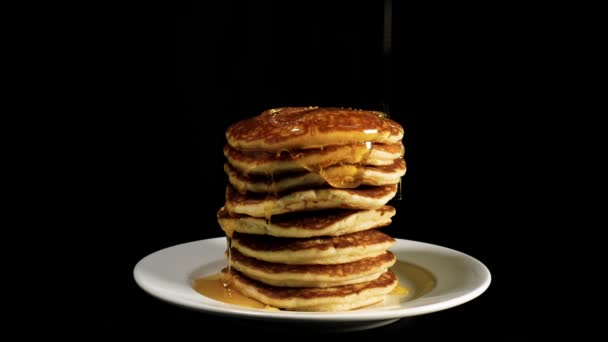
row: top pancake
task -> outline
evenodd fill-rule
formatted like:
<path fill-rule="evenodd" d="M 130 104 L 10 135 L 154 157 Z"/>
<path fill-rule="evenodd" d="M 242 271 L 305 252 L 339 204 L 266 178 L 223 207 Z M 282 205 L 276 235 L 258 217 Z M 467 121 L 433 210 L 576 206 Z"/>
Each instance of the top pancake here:
<path fill-rule="evenodd" d="M 246 151 L 265 151 L 276 152 L 295 149 L 318 148 L 331 145 L 340 145 L 366 142 L 392 144 L 398 143 L 402 140 L 404 132 L 403 127 L 396 122 L 385 117 L 384 113 L 374 111 L 334 108 L 304 107 L 286 107 L 284 108 L 270 109 L 255 117 L 237 122 L 227 129 L 226 136 L 229 145 L 239 150 Z"/>

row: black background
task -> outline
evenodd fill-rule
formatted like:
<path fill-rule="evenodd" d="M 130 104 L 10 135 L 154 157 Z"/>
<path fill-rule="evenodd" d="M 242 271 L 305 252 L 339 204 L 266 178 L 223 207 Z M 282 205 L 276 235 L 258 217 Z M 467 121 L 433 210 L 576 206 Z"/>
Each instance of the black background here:
<path fill-rule="evenodd" d="M 147 254 L 174 244 L 223 235 L 214 216 L 223 203 L 226 179 L 222 169 L 224 133 L 229 124 L 273 107 L 309 105 L 354 107 L 380 110 L 388 103 L 391 117 L 405 126 L 407 173 L 403 180 L 403 200 L 390 202 L 398 209 L 393 225 L 385 230 L 393 236 L 446 246 L 476 257 L 490 268 L 494 281 L 482 296 L 464 305 L 438 313 L 405 319 L 388 327 L 357 333 L 364 337 L 395 335 L 404 337 L 486 339 L 489 330 L 494 338 L 528 335 L 536 312 L 533 295 L 522 290 L 521 280 L 536 274 L 531 249 L 538 236 L 529 217 L 536 209 L 536 199 L 541 189 L 533 166 L 539 156 L 529 140 L 539 109 L 530 100 L 538 93 L 539 63 L 543 59 L 536 26 L 526 8 L 437 5 L 422 6 L 397 2 L 393 5 L 393 48 L 390 56 L 382 55 L 383 1 L 312 1 L 292 3 L 273 1 L 228 2 L 130 8 L 108 23 L 107 39 L 99 53 L 99 76 L 109 88 L 100 106 L 108 116 L 99 120 L 109 130 L 100 146 L 108 163 L 100 163 L 97 187 L 103 197 L 103 215 L 99 218 L 110 252 L 102 266 L 111 276 L 105 289 L 109 313 L 102 318 L 106 326 L 149 337 L 161 334 L 191 335 L 211 339 L 211 333 L 229 329 L 257 334 L 272 334 L 262 326 L 239 328 L 238 322 L 186 310 L 157 300 L 139 289 L 131 276 L 134 265 Z"/>

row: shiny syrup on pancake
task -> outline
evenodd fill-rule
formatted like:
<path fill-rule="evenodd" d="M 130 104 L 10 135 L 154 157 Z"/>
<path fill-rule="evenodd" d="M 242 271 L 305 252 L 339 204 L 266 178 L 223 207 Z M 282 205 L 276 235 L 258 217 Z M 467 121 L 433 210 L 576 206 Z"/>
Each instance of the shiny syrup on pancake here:
<path fill-rule="evenodd" d="M 304 152 L 287 150 L 286 152 L 291 156 L 291 159 L 297 162 L 299 166 L 307 170 L 318 174 L 330 185 L 335 188 L 355 188 L 359 186 L 363 179 L 363 173 L 364 169 L 356 166 L 365 165 L 372 151 L 372 142 L 364 142 L 347 145 L 348 150 L 342 154 L 338 154 L 331 158 L 325 160 L 321 163 L 310 163 L 305 161 L 304 156 Z M 357 160 L 361 162 L 353 164 L 348 164 L 341 162 L 344 160 Z M 319 151 L 323 151 L 325 147 L 318 147 Z M 340 166 L 339 170 L 331 166 Z M 361 149 L 361 145 L 366 148 Z"/>
<path fill-rule="evenodd" d="M 357 188 L 363 181 L 364 169 L 356 166 L 366 165 L 372 151 L 373 144 L 371 140 L 381 131 L 399 131 L 395 122 L 389 120 L 386 113 L 375 111 L 369 111 L 384 119 L 379 121 L 367 118 L 355 122 L 357 128 L 371 139 L 368 141 L 347 144 L 342 146 L 345 151 L 327 160 L 317 163 L 306 161 L 306 152 L 315 149 L 322 153 L 325 146 L 308 146 L 303 149 L 287 149 L 276 152 L 276 157 L 280 157 L 283 153 L 287 153 L 298 165 L 307 171 L 317 173 L 330 185 L 335 188 Z M 306 115 L 310 112 L 316 111 L 320 107 L 309 107 L 307 108 L 292 108 L 270 109 L 259 116 L 257 121 L 253 121 L 248 124 L 266 125 L 282 128 L 285 135 L 300 136 L 304 134 L 314 137 L 318 131 L 324 127 L 316 127 L 314 123 L 306 121 Z M 260 151 L 246 151 L 253 155 L 266 152 Z M 350 165 L 343 162 L 347 160 L 357 161 Z M 340 168 L 332 168 L 332 166 L 340 166 Z M 269 215 L 265 214 L 266 218 L 269 219 Z"/>
<path fill-rule="evenodd" d="M 348 145 L 350 150 L 342 155 L 326 161 L 321 164 L 305 163 L 302 158 L 303 153 L 296 151 L 287 150 L 292 159 L 297 162 L 303 168 L 311 172 L 318 173 L 331 186 L 337 188 L 355 188 L 359 186 L 363 179 L 363 168 L 358 168 L 355 166 L 365 164 L 371 154 L 372 146 L 372 141 L 367 141 L 362 143 L 365 147 L 365 149 L 356 148 L 356 144 Z M 304 121 L 305 114 L 318 109 L 320 107 L 310 107 L 306 109 L 300 109 L 296 111 L 274 110 L 269 110 L 264 118 L 269 124 L 282 127 L 288 132 L 299 135 L 306 131 L 311 136 L 316 135 L 316 128 L 311 126 Z M 335 165 L 343 165 L 338 161 L 343 160 L 348 154 L 350 160 L 356 160 L 361 161 L 356 164 L 340 168 L 339 172 L 332 172 L 330 166 Z M 366 134 L 376 134 L 378 129 L 363 126 L 359 128 Z M 309 148 L 317 148 L 322 152 L 325 146 L 312 146 Z M 379 117 L 385 118 L 387 114 L 380 112 L 376 112 Z M 382 120 L 383 125 L 390 125 L 388 121 Z M 277 156 L 281 155 L 280 151 Z"/>
<path fill-rule="evenodd" d="M 349 151 L 332 159 L 327 160 L 321 164 L 315 164 L 305 163 L 302 159 L 303 153 L 297 153 L 288 151 L 292 159 L 299 163 L 299 165 L 310 172 L 318 173 L 331 186 L 337 188 L 355 188 L 362 184 L 364 168 L 356 166 L 365 165 L 370 157 L 373 145 L 373 141 L 367 141 L 348 145 Z M 310 135 L 315 135 L 315 129 L 308 127 L 302 127 L 304 124 L 301 119 L 301 114 L 308 111 L 297 112 L 298 116 L 293 115 L 279 116 L 280 112 L 271 114 L 271 120 L 274 124 L 286 126 L 289 131 L 294 131 L 299 132 L 304 129 L 308 129 Z M 378 128 L 362 126 L 359 129 L 367 135 L 378 134 Z M 357 160 L 359 162 L 349 165 L 340 161 L 345 160 Z M 388 118 L 388 114 L 381 112 L 373 112 L 382 118 Z M 387 120 L 382 120 L 382 126 L 391 125 L 391 123 Z M 335 165 L 340 165 L 340 169 L 332 168 Z M 401 191 L 399 186 L 399 195 L 398 199 L 401 199 Z M 323 151 L 324 146 L 319 146 L 320 151 Z M 319 107 L 311 107 L 311 111 Z M 362 144 L 365 148 L 361 149 Z"/>

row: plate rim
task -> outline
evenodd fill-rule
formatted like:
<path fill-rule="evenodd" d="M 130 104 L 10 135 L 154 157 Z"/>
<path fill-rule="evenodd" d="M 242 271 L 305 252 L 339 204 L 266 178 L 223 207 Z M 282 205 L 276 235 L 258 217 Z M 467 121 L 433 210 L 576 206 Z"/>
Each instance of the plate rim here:
<path fill-rule="evenodd" d="M 147 255 L 139 260 L 133 269 L 133 277 L 138 286 L 148 294 L 163 301 L 179 306 L 210 314 L 240 318 L 293 321 L 344 322 L 391 320 L 431 313 L 448 309 L 463 304 L 476 298 L 486 291 L 493 279 L 487 266 L 477 259 L 460 251 L 439 245 L 413 240 L 395 238 L 396 242 L 389 250 L 396 254 L 407 245 L 413 247 L 459 257 L 475 267 L 475 272 L 480 277 L 480 281 L 475 288 L 458 296 L 442 301 L 411 307 L 401 307 L 396 309 L 386 310 L 379 308 L 375 310 L 336 312 L 323 312 L 271 311 L 241 307 L 216 301 L 202 296 L 207 300 L 197 301 L 195 306 L 189 299 L 179 296 L 171 296 L 165 291 L 159 290 L 149 284 L 149 280 L 143 270 L 147 263 L 163 254 L 171 251 L 184 249 L 191 246 L 221 243 L 225 243 L 225 237 L 217 237 L 186 242 L 160 249 Z M 413 263 L 426 269 L 434 275 L 439 283 L 441 279 L 433 270 L 418 263 Z M 191 286 L 187 284 L 196 296 L 201 296 Z M 434 290 L 416 299 L 416 300 L 432 294 Z M 207 262 L 208 264 L 218 261 L 214 259 Z M 224 255 L 220 255 L 217 260 L 222 260 Z M 212 301 L 213 305 L 205 303 L 205 301 Z M 188 279 L 190 275 L 185 275 L 184 279 Z"/>

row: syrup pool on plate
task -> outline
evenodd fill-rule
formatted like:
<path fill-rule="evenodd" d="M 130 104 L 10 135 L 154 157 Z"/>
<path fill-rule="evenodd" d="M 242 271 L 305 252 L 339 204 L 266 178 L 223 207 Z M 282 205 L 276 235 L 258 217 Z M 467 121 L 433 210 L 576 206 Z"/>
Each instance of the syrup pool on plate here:
<path fill-rule="evenodd" d="M 207 277 L 199 278 L 194 280 L 193 285 L 194 290 L 203 295 L 212 299 L 226 303 L 251 308 L 255 308 L 273 310 L 278 310 L 246 296 L 237 291 L 230 281 L 230 275 L 220 273 Z"/>

